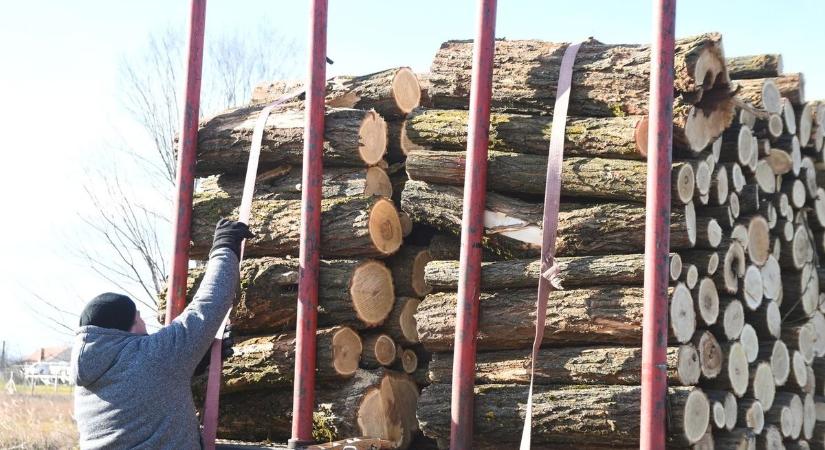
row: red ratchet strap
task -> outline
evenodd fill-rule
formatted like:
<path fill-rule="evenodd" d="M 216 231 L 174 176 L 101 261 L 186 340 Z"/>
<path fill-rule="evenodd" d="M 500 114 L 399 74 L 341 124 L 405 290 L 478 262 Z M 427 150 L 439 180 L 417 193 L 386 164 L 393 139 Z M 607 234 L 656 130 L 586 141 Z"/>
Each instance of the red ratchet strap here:
<path fill-rule="evenodd" d="M 559 270 L 554 260 L 560 198 L 562 164 L 566 122 L 572 79 L 572 72 L 576 56 L 581 44 L 568 45 L 561 63 L 554 109 L 547 167 L 542 228 L 541 274 L 539 278 L 536 314 L 536 327 L 530 362 L 530 383 L 520 450 L 529 450 L 531 445 L 533 391 L 535 362 L 543 339 L 548 297 L 551 290 L 562 289 L 558 277 Z"/>
<path fill-rule="evenodd" d="M 204 407 L 202 441 L 205 450 L 214 450 L 216 437 L 218 413 L 218 401 L 221 379 L 222 362 L 221 355 L 222 340 L 225 328 L 229 321 L 230 309 L 223 321 L 216 335 L 211 347 L 209 370 L 206 397 Z M 304 88 L 284 95 L 262 109 L 258 117 L 254 128 L 239 214 L 239 221 L 248 224 L 251 211 L 252 201 L 257 174 L 263 134 L 267 119 L 271 111 L 286 102 L 303 94 Z M 241 246 L 240 261 L 243 261 L 244 241 Z"/>

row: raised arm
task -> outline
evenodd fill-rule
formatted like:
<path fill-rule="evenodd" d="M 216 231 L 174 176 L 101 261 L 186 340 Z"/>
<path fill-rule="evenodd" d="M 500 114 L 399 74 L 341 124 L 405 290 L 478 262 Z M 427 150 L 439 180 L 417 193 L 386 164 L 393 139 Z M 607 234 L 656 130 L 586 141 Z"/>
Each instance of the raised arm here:
<path fill-rule="evenodd" d="M 239 283 L 239 256 L 241 243 L 244 239 L 252 236 L 245 224 L 221 219 L 217 226 L 213 245 L 204 277 L 192 301 L 178 317 L 158 332 L 147 337 L 147 342 L 153 352 L 166 360 L 174 361 L 177 369 L 185 371 L 185 375 L 190 375 L 209 347 L 233 301 L 236 296 Z"/>

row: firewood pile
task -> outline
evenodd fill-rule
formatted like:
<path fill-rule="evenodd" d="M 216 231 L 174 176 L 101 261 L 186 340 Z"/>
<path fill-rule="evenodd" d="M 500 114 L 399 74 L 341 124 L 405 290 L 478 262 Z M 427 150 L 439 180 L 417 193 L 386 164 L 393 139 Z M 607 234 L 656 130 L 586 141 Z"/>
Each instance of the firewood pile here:
<path fill-rule="evenodd" d="M 314 417 L 315 437 L 321 442 L 357 436 L 372 436 L 389 440 L 406 449 L 419 432 L 415 412 L 419 391 L 414 375 L 423 380 L 426 374 L 419 367 L 419 361 L 428 359 L 418 343 L 414 317 L 420 299 L 429 292 L 423 281 L 424 265 L 430 260 L 427 246 L 404 245 L 403 238 L 413 226 L 392 198 L 394 190 L 387 161 L 388 124 L 399 122 L 420 103 L 421 89 L 415 74 L 405 67 L 358 77 L 339 77 L 329 80 L 325 129 L 322 223 L 317 344 L 317 411 Z M 287 441 L 291 432 L 297 303 L 299 235 L 301 207 L 304 112 L 301 96 L 272 111 L 266 121 L 250 227 L 256 236 L 246 242 L 239 299 L 230 317 L 235 338 L 234 354 L 223 365 L 218 437 L 233 439 Z M 203 122 L 199 131 L 196 173 L 201 177 L 194 201 L 191 258 L 206 260 L 215 223 L 221 217 L 237 217 L 253 129 L 261 110 L 274 99 L 295 89 L 300 83 L 276 82 L 257 87 L 250 105 L 222 113 Z M 198 287 L 205 269 L 190 270 L 189 295 Z M 194 381 L 195 397 L 203 396 L 206 378 L 201 376 Z"/>
<path fill-rule="evenodd" d="M 669 445 L 675 448 L 781 448 L 782 444 L 825 449 L 823 417 L 825 373 L 817 370 L 825 353 L 825 306 L 820 298 L 819 259 L 824 254 L 825 192 L 820 185 L 825 106 L 804 100 L 801 74 L 782 74 L 780 58 L 774 55 L 724 59 L 720 35 L 708 34 L 676 41 L 669 312 Z M 543 345 L 538 359 L 532 441 L 542 448 L 637 448 L 639 436 L 643 264 L 649 47 L 636 45 L 606 45 L 592 40 L 583 45 L 574 67 L 561 187 L 561 204 L 556 248 L 563 289 L 550 294 Z M 498 41 L 494 74 L 484 246 L 488 253 L 483 264 L 477 353 L 474 448 L 516 448 L 529 384 L 528 362 L 533 336 L 541 238 L 542 198 L 557 75 L 565 44 L 530 41 Z M 435 58 L 429 78 L 432 108 L 415 110 L 405 121 L 408 181 L 402 194 L 402 208 L 414 220 L 455 236 L 460 229 L 472 43 L 455 41 L 443 44 Z M 451 245 L 452 251 L 430 248 L 435 260 L 426 265 L 425 281 L 435 290 L 420 303 L 416 317 L 420 341 L 433 354 L 429 367 L 430 386 L 424 389 L 417 410 L 422 432 L 445 448 L 448 442 L 454 319 L 459 268 L 456 243 L 441 237 L 434 246 Z"/>
<path fill-rule="evenodd" d="M 710 33 L 676 41 L 668 351 L 668 448 L 825 448 L 825 292 L 819 259 L 825 256 L 825 102 L 805 102 L 802 74 L 783 74 L 778 54 L 725 59 L 720 34 Z M 328 82 L 324 159 L 315 438 L 325 441 L 358 435 L 390 439 L 400 448 L 446 448 L 449 441 L 451 378 L 472 55 L 471 41 L 448 41 L 437 52 L 428 75 L 401 68 L 358 77 L 336 77 Z M 556 255 L 563 289 L 550 293 L 542 348 L 536 366 L 533 418 L 533 448 L 637 448 L 639 436 L 646 168 L 650 50 L 648 45 L 608 45 L 591 39 L 582 45 L 575 64 L 566 132 Z M 500 40 L 496 43 L 477 348 L 474 449 L 517 448 L 529 384 L 528 361 L 534 333 L 545 175 L 557 79 L 566 43 Z M 250 227 L 257 236 L 247 242 L 239 303 L 231 315 L 236 337 L 235 355 L 223 366 L 219 438 L 285 441 L 290 435 L 297 283 L 304 110 L 300 99 L 274 111 L 267 121 Z M 197 171 L 202 178 L 193 210 L 192 257 L 205 260 L 216 219 L 237 214 L 248 150 L 256 118 L 266 103 L 295 88 L 298 82 L 277 81 L 257 87 L 250 105 L 210 118 L 200 128 Z M 190 296 L 202 277 L 202 267 L 190 273 Z M 205 379 L 195 379 L 195 393 L 202 392 Z"/>

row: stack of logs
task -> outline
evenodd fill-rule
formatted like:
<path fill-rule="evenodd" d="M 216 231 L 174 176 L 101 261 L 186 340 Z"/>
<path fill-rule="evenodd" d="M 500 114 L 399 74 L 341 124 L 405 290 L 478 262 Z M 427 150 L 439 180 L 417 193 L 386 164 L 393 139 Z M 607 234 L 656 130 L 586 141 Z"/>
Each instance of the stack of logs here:
<path fill-rule="evenodd" d="M 782 75 L 778 55 L 725 59 L 718 33 L 677 40 L 676 48 L 669 314 L 669 448 L 825 448 L 825 408 L 825 304 L 819 296 L 825 276 L 817 260 L 825 255 L 825 170 L 823 163 L 825 103 L 804 102 L 801 75 Z M 542 349 L 536 362 L 532 442 L 539 448 L 639 448 L 643 261 L 649 46 L 607 45 L 591 40 L 582 46 L 575 64 L 567 124 L 556 251 L 563 289 L 550 293 Z M 477 354 L 473 449 L 517 448 L 529 381 L 527 364 L 534 331 L 545 170 L 559 65 L 566 44 L 505 40 L 496 42 L 487 195 Z M 402 194 L 402 208 L 414 221 L 446 233 L 433 238 L 424 279 L 434 291 L 423 299 L 415 316 L 421 343 L 433 354 L 427 371 L 432 384 L 422 391 L 417 412 L 421 430 L 445 449 L 449 440 L 452 355 L 459 269 L 457 235 L 460 231 L 472 42 L 452 41 L 442 45 L 431 67 L 429 94 L 434 108 L 414 110 L 404 123 L 407 181 Z"/>
<path fill-rule="evenodd" d="M 415 414 L 419 391 L 412 375 L 418 369 L 418 340 L 413 316 L 421 298 L 429 292 L 423 282 L 424 265 L 429 261 L 428 249 L 402 245 L 402 237 L 410 231 L 410 219 L 398 211 L 386 160 L 388 123 L 401 123 L 405 115 L 420 104 L 421 89 L 415 74 L 405 67 L 358 77 L 339 77 L 329 80 L 325 128 L 323 192 L 319 277 L 317 351 L 317 408 L 314 418 L 314 437 L 321 442 L 365 435 L 389 440 L 399 448 L 407 448 L 418 432 Z M 234 355 L 223 366 L 218 437 L 234 439 L 287 441 L 291 432 L 297 290 L 300 274 L 298 259 L 302 185 L 301 174 L 304 132 L 303 97 L 274 110 L 266 120 L 250 226 L 255 237 L 246 241 L 239 298 L 230 318 L 235 337 Z M 216 221 L 222 217 L 237 217 L 249 148 L 257 117 L 266 104 L 297 85 L 283 81 L 257 87 L 251 105 L 226 112 L 203 122 L 198 133 L 197 175 L 202 177 L 194 200 L 191 256 L 195 259 L 206 260 Z M 205 271 L 198 267 L 189 274 L 189 296 L 196 290 Z M 206 378 L 195 379 L 195 396 L 201 398 Z"/>

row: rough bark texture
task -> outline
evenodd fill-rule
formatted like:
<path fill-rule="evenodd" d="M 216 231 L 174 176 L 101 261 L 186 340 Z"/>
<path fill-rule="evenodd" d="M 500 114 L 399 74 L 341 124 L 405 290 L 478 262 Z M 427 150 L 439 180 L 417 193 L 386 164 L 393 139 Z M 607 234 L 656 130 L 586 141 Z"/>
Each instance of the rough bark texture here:
<path fill-rule="evenodd" d="M 597 387 L 575 386 L 569 387 L 537 386 L 534 392 L 533 419 L 533 448 L 539 449 L 600 448 L 623 448 L 638 445 L 639 433 L 639 408 L 641 388 L 633 386 L 601 386 Z M 475 387 L 474 404 L 474 439 L 472 449 L 517 449 L 521 433 L 513 432 L 523 425 L 527 386 L 519 385 L 496 384 Z M 450 423 L 449 401 L 451 386 L 447 384 L 434 384 L 425 388 L 419 401 L 418 416 L 424 434 L 437 440 L 440 448 L 446 448 L 449 439 Z M 682 423 L 679 411 L 672 411 L 670 438 L 673 444 L 681 445 Z M 684 396 L 688 388 L 669 389 L 675 410 L 681 406 L 676 399 Z"/>
<path fill-rule="evenodd" d="M 242 334 L 269 333 L 291 330 L 295 326 L 298 276 L 298 259 L 264 257 L 247 259 L 242 262 L 239 298 L 230 315 L 235 332 Z M 359 317 L 354 305 L 359 304 L 365 307 L 362 311 L 372 317 L 389 314 L 394 299 L 391 273 L 381 262 L 373 260 L 321 260 L 319 278 L 319 308 L 318 320 L 321 325 L 341 325 L 346 324 L 359 328 L 367 326 Z M 205 271 L 202 267 L 190 270 L 187 285 L 187 304 L 201 284 Z M 165 302 L 162 298 L 160 322 L 164 322 Z"/>
<path fill-rule="evenodd" d="M 586 118 L 568 117 L 565 132 L 564 154 L 571 156 L 583 156 L 624 159 L 644 159 L 644 155 L 640 153 L 635 140 L 635 128 L 642 116 Z M 501 113 L 493 112 L 490 119 L 489 150 L 494 151 L 547 155 L 552 128 L 552 117 Z M 467 131 L 469 112 L 465 110 L 437 110 L 417 109 L 405 121 L 406 137 L 412 142 L 422 147 L 437 150 L 465 151 L 467 147 Z"/>
<path fill-rule="evenodd" d="M 801 105 L 805 102 L 804 89 L 804 79 L 802 73 L 792 73 L 790 74 L 786 74 L 773 78 L 773 80 L 780 92 L 781 96 L 787 98 L 793 105 L 797 106 Z"/>
<path fill-rule="evenodd" d="M 421 97 L 421 88 L 414 73 L 407 67 L 388 69 L 373 73 L 359 76 L 338 76 L 328 80 L 326 88 L 326 104 L 330 106 L 361 109 L 365 110 L 374 109 L 383 116 L 390 117 L 400 117 L 407 113 L 419 104 Z M 276 100 L 282 95 L 292 90 L 291 83 L 280 81 L 258 84 L 252 94 L 251 103 L 266 103 Z M 304 99 L 303 95 L 298 99 Z"/>
<path fill-rule="evenodd" d="M 642 288 L 607 286 L 599 288 L 555 291 L 549 297 L 543 344 L 552 345 L 584 345 L 600 343 L 639 345 L 641 336 Z M 519 289 L 480 294 L 480 305 L 481 311 L 478 328 L 478 348 L 494 350 L 528 348 L 533 340 L 535 313 L 535 289 Z M 456 293 L 435 293 L 427 296 L 419 305 L 416 319 L 420 341 L 430 351 L 450 351 L 453 345 L 456 297 Z"/>
<path fill-rule="evenodd" d="M 268 388 L 279 387 L 286 390 L 293 384 L 295 361 L 295 333 L 278 335 L 251 337 L 238 339 L 233 347 L 234 354 L 224 361 L 222 366 L 221 387 L 221 394 L 253 390 L 264 390 Z M 343 331 L 348 334 L 346 341 L 353 345 L 339 345 L 344 342 L 334 342 L 335 333 L 340 333 L 343 326 L 318 330 L 316 334 L 317 343 L 316 376 L 319 383 L 338 383 L 342 380 L 353 376 L 358 366 L 361 348 L 360 339 L 352 329 Z M 193 389 L 197 392 L 205 392 L 207 377 L 205 373 L 193 379 Z"/>
<path fill-rule="evenodd" d="M 386 125 L 380 115 L 373 111 L 335 108 L 327 110 L 325 117 L 325 141 L 323 155 L 326 164 L 361 167 L 378 164 L 386 152 Z M 201 124 L 198 137 L 198 152 L 196 170 L 198 176 L 230 172 L 243 172 L 246 167 L 254 128 L 259 114 L 265 105 L 254 105 L 231 110 L 216 116 Z M 305 111 L 298 109 L 272 111 L 267 119 L 261 146 L 260 167 L 264 169 L 274 165 L 288 163 L 301 165 L 303 155 L 303 135 L 305 119 Z M 369 129 L 369 134 L 362 127 Z"/>
<path fill-rule="evenodd" d="M 645 201 L 646 163 L 638 161 L 581 157 L 565 157 L 562 168 L 561 195 L 571 197 L 623 200 L 641 202 Z M 487 188 L 491 191 L 524 194 L 543 195 L 545 190 L 544 180 L 547 168 L 547 156 L 497 152 L 488 152 Z M 418 150 L 408 153 L 406 164 L 407 172 L 411 180 L 417 180 L 438 184 L 464 186 L 465 164 L 465 152 Z"/>
<path fill-rule="evenodd" d="M 397 212 L 391 201 L 377 197 L 358 196 L 323 200 L 321 215 L 321 239 L 320 246 L 323 257 L 388 256 L 400 247 L 402 234 Z M 245 256 L 273 256 L 298 255 L 301 200 L 275 200 L 253 199 L 250 227 L 255 237 L 246 241 Z M 191 258 L 205 260 L 211 247 L 215 224 L 222 217 L 237 218 L 240 200 L 224 191 L 197 194 L 193 205 Z"/>
<path fill-rule="evenodd" d="M 763 54 L 759 55 L 755 55 L 727 58 L 726 63 L 728 72 L 731 79 L 751 79 L 758 78 L 775 77 L 782 73 L 782 58 L 780 54 Z"/>
<path fill-rule="evenodd" d="M 569 114 L 589 117 L 622 116 L 646 113 L 649 87 L 650 47 L 645 45 L 607 45 L 592 39 L 584 43 L 578 52 L 573 71 Z M 552 43 L 532 40 L 516 41 L 498 40 L 496 44 L 494 65 L 492 106 L 497 110 L 514 112 L 545 113 L 553 111 L 560 64 L 568 43 Z M 682 39 L 676 41 L 674 86 L 677 91 L 698 101 L 705 90 L 714 87 L 726 87 L 729 81 L 724 65 L 720 34 L 711 33 Z M 438 108 L 468 108 L 472 62 L 472 41 L 449 41 L 442 44 L 432 63 L 429 94 Z"/>
<path fill-rule="evenodd" d="M 410 402 L 415 402 L 418 394 L 407 376 L 384 370 L 369 371 L 359 370 L 352 379 L 326 389 L 319 389 L 316 395 L 317 406 L 313 415 L 313 438 L 323 443 L 355 436 L 372 436 L 392 441 L 398 449 L 408 448 L 416 429 L 414 407 L 410 407 Z M 221 396 L 220 404 L 218 437 L 229 439 L 285 441 L 290 437 L 292 416 L 292 389 L 282 389 L 247 393 L 243 392 Z M 363 419 L 383 416 L 384 423 Z"/>
<path fill-rule="evenodd" d="M 555 254 L 560 256 L 608 254 L 641 252 L 644 247 L 644 230 L 645 212 L 643 206 L 625 203 L 607 203 L 593 205 L 561 204 Z M 487 196 L 487 210 L 485 214 L 485 234 L 482 244 L 497 254 L 508 257 L 531 257 L 540 255 L 540 225 L 542 218 L 542 204 L 530 203 L 490 192 Z M 463 197 L 461 187 L 432 185 L 421 182 L 411 181 L 406 184 L 402 197 L 402 208 L 417 222 L 458 235 L 461 225 L 461 216 Z M 683 208 L 674 208 L 671 220 L 671 249 L 691 248 L 695 242 L 695 220 L 692 203 Z"/>
<path fill-rule="evenodd" d="M 637 385 L 641 384 L 641 349 L 634 347 L 570 347 L 566 348 L 546 348 L 541 350 L 535 362 L 535 384 L 542 385 L 565 384 L 588 384 Z M 476 357 L 475 384 L 529 384 L 530 379 L 529 365 L 531 350 L 504 350 L 478 353 Z M 435 353 L 429 364 L 429 377 L 432 383 L 450 383 L 453 363 L 453 353 Z M 679 347 L 669 347 L 667 352 L 668 376 L 670 384 L 695 384 L 698 379 L 698 359 L 694 359 L 690 366 L 697 368 L 694 379 L 687 379 L 678 372 L 679 358 Z M 694 348 L 690 354 L 695 358 L 696 352 Z"/>
<path fill-rule="evenodd" d="M 378 195 L 388 198 L 392 197 L 393 191 L 391 182 L 384 169 L 379 167 L 359 168 L 335 167 L 324 167 L 322 190 L 322 197 L 326 199 L 345 197 Z M 260 174 L 256 180 L 255 191 L 255 198 L 262 200 L 300 200 L 302 193 L 302 172 L 300 166 L 280 166 Z M 210 193 L 225 193 L 238 198 L 242 195 L 244 180 L 243 176 L 219 175 L 202 179 L 199 186 L 201 192 Z"/>
<path fill-rule="evenodd" d="M 561 257 L 554 259 L 560 268 L 559 277 L 562 286 L 566 288 L 581 287 L 611 284 L 638 286 L 642 285 L 644 273 L 644 254 L 631 254 L 629 255 L 616 255 L 573 257 Z M 528 288 L 537 286 L 540 273 L 540 261 L 531 259 L 482 262 L 480 289 L 490 291 L 511 288 Z M 429 262 L 425 269 L 424 277 L 427 284 L 436 290 L 453 291 L 458 288 L 459 261 L 453 260 Z"/>

